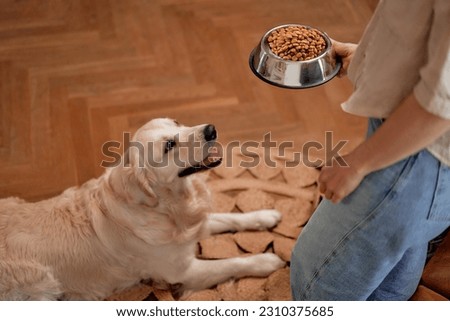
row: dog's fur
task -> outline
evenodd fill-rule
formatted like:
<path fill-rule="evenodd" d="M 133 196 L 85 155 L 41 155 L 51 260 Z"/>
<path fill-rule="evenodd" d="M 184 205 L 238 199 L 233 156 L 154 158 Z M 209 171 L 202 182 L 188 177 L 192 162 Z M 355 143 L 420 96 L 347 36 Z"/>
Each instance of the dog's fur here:
<path fill-rule="evenodd" d="M 108 169 L 99 179 L 93 179 L 78 187 L 69 188 L 57 197 L 35 203 L 29 203 L 17 198 L 0 199 L 0 300 L 50 300 L 61 299 L 76 300 L 83 299 L 88 300 L 101 299 L 146 279 L 173 284 L 181 284 L 183 290 L 195 290 L 207 288 L 234 277 L 253 276 L 266 276 L 284 265 L 283 261 L 273 253 L 219 260 L 202 260 L 195 258 L 196 243 L 202 238 L 214 233 L 251 229 L 263 229 L 272 227 L 280 220 L 280 214 L 273 210 L 265 210 L 242 214 L 210 214 L 210 194 L 202 175 L 196 174 L 178 177 L 182 169 L 175 160 L 189 160 L 189 152 L 177 146 L 165 152 L 166 140 L 188 141 L 188 135 L 206 144 L 205 126 L 185 127 L 169 119 L 154 119 L 138 130 L 133 139 L 144 146 L 144 154 L 134 145 L 125 153 L 121 165 Z M 153 166 L 144 158 L 149 154 L 154 163 L 167 161 L 168 166 Z M 194 154 L 199 159 L 204 159 L 207 155 L 203 149 L 199 149 Z M 130 166 L 124 166 L 127 158 Z"/>

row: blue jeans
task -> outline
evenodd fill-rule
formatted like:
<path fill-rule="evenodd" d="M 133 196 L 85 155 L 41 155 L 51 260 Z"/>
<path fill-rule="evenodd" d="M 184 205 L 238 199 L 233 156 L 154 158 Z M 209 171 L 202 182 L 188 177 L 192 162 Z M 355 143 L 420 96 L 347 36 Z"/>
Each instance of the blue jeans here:
<path fill-rule="evenodd" d="M 338 204 L 334 204 L 326 200 L 322 201 L 300 235 L 293 250 L 291 261 L 291 286 L 294 300 L 407 300 L 414 292 L 419 282 L 425 262 L 428 242 L 450 226 L 450 168 L 440 162 L 427 151 L 424 150 L 385 169 L 367 175 L 358 188 Z M 369 136 L 381 125 L 382 121 L 377 119 L 369 119 Z"/>

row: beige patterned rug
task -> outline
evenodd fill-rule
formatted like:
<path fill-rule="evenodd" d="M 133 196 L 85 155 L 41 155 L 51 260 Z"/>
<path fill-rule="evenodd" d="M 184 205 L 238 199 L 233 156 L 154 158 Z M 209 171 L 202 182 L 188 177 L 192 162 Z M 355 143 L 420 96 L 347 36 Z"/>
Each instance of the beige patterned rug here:
<path fill-rule="evenodd" d="M 271 168 L 260 161 L 258 166 L 247 168 L 240 166 L 242 161 L 247 162 L 255 160 L 239 154 L 232 158 L 232 164 L 224 164 L 208 172 L 208 183 L 212 189 L 214 200 L 213 208 L 215 212 L 246 212 L 261 209 L 278 209 L 282 214 L 282 220 L 276 227 L 269 231 L 250 231 L 220 234 L 201 241 L 198 245 L 198 257 L 205 259 L 219 259 L 266 252 L 275 253 L 287 262 L 287 267 L 278 270 L 265 278 L 257 278 L 253 277 L 227 281 L 214 288 L 191 293 L 179 299 L 184 300 L 251 300 L 255 301 L 270 300 L 291 300 L 289 277 L 289 270 L 290 254 L 296 239 L 311 215 L 319 200 L 319 196 L 316 182 L 319 172 L 315 169 L 300 164 L 290 168 L 286 168 L 286 159 L 280 158 L 274 160 L 277 165 Z M 113 296 L 107 300 L 175 300 L 173 293 L 170 289 L 161 289 L 155 286 L 143 283 Z"/>

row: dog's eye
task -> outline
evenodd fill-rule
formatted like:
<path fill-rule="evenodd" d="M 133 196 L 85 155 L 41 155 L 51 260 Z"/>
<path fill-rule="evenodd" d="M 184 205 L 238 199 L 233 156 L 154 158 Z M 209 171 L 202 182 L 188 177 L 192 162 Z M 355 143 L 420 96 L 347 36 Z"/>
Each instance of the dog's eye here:
<path fill-rule="evenodd" d="M 169 140 L 166 142 L 165 149 L 165 153 L 167 153 L 176 146 L 176 142 L 173 140 Z"/>

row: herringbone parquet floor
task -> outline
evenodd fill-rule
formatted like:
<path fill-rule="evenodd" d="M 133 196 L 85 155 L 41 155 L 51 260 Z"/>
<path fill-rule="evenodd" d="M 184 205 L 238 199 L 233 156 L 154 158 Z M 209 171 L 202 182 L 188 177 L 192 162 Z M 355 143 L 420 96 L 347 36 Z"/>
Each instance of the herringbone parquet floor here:
<path fill-rule="evenodd" d="M 276 25 L 292 22 L 312 25 L 327 32 L 331 37 L 343 41 L 358 41 L 376 5 L 376 0 L 160 0 L 28 0 L 22 1 L 0 0 L 0 197 L 17 196 L 30 200 L 42 199 L 59 193 L 66 188 L 83 182 L 102 173 L 100 163 L 103 158 L 101 146 L 110 139 L 121 140 L 123 131 L 132 132 L 152 118 L 166 116 L 172 117 L 186 124 L 214 123 L 218 129 L 221 142 L 251 139 L 261 141 L 265 133 L 270 132 L 276 141 L 289 140 L 298 144 L 311 139 L 323 140 L 325 131 L 333 131 L 336 139 L 349 139 L 348 149 L 360 141 L 365 129 L 365 120 L 343 113 L 338 106 L 352 91 L 347 79 L 335 79 L 323 86 L 307 90 L 287 90 L 269 86 L 252 75 L 248 67 L 248 55 L 265 31 Z"/>

